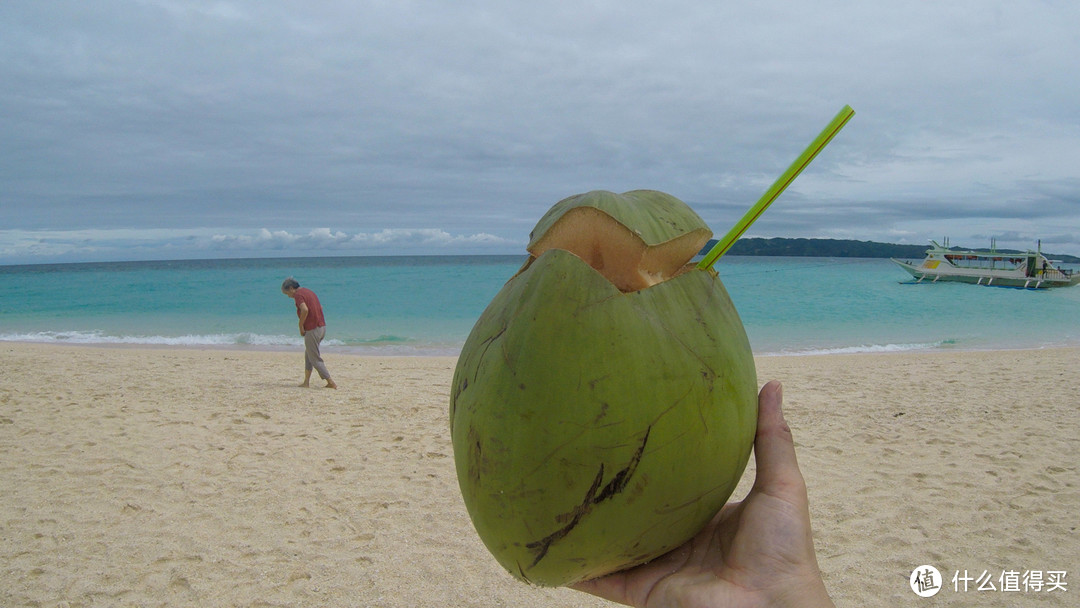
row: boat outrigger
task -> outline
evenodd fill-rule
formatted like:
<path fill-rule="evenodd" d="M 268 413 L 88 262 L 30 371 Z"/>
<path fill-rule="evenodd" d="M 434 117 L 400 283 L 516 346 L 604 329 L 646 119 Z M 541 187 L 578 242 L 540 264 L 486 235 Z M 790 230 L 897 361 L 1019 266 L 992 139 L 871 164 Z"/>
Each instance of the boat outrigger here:
<path fill-rule="evenodd" d="M 932 240 L 932 247 L 926 251 L 926 258 L 920 263 L 891 259 L 915 278 L 915 282 L 956 281 L 975 284 L 1035 289 L 1076 285 L 1080 280 L 1080 272 L 1059 268 L 1041 253 L 1041 242 L 1038 250 L 1021 253 L 998 252 L 993 244 L 990 250 L 960 250 L 948 248 L 948 240 L 944 246 Z"/>

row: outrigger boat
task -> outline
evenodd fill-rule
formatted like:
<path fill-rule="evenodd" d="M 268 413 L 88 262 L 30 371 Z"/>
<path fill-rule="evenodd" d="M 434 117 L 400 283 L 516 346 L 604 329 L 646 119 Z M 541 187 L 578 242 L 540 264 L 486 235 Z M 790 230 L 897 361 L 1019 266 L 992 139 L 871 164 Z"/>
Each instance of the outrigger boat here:
<path fill-rule="evenodd" d="M 931 239 L 932 247 L 926 251 L 926 258 L 920 263 L 891 259 L 915 278 L 915 283 L 946 281 L 956 281 L 975 284 L 1035 289 L 1076 285 L 1080 280 L 1080 273 L 1054 266 L 1054 262 L 1046 258 L 1041 252 L 1041 241 L 1038 250 L 1021 253 L 1010 253 L 998 252 L 993 242 L 990 250 L 957 250 L 948 248 L 948 239 L 944 247 Z"/>

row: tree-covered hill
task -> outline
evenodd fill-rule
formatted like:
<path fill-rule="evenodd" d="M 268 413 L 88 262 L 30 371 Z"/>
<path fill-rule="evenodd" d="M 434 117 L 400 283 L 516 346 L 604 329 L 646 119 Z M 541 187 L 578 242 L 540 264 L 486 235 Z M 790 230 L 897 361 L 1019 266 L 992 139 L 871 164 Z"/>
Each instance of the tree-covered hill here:
<path fill-rule="evenodd" d="M 735 242 L 727 255 L 760 256 L 832 257 L 894 258 L 922 259 L 929 246 L 893 244 L 867 241 L 828 239 L 785 238 L 743 238 Z M 1069 263 L 1080 263 L 1080 258 L 1068 255 L 1057 255 L 1046 253 L 1047 257 Z M 1002 254 L 1021 253 L 1016 250 L 1000 249 Z M 705 252 L 713 246 L 716 240 L 711 240 L 702 251 Z M 963 247 L 952 247 L 959 250 Z"/>

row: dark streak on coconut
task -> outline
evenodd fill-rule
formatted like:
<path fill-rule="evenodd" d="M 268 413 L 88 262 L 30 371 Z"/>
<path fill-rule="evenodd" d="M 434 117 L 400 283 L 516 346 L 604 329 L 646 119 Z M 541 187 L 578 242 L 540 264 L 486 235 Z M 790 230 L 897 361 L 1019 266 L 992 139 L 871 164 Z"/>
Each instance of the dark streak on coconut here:
<path fill-rule="evenodd" d="M 590 513 L 595 505 L 613 497 L 624 490 L 628 484 L 642 458 L 651 430 L 651 426 L 646 429 L 640 444 L 626 467 L 617 472 L 611 480 L 601 489 L 605 467 L 601 464 L 597 475 L 581 503 L 571 511 L 558 516 L 555 521 L 561 522 L 568 522 L 565 526 L 540 540 L 527 544 L 527 548 L 537 550 L 537 555 L 530 567 L 535 567 L 547 553 L 553 543 L 567 536 L 586 515 Z"/>

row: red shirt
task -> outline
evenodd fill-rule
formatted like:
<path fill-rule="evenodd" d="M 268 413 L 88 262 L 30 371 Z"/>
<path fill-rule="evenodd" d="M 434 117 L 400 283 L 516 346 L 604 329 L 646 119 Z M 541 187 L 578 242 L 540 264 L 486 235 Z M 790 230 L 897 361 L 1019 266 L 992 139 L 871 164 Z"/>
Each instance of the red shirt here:
<path fill-rule="evenodd" d="M 301 303 L 306 304 L 308 309 L 308 315 L 304 323 L 304 330 L 309 331 L 321 326 L 325 326 L 325 322 L 321 305 L 315 293 L 309 289 L 301 287 L 294 291 L 294 299 L 297 309 L 298 318 L 301 318 Z"/>

